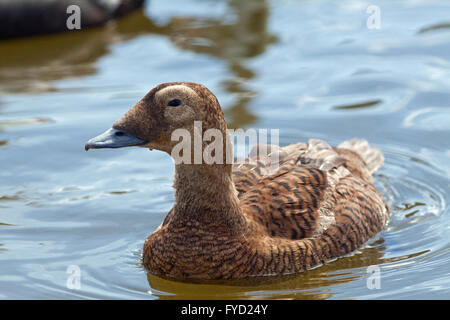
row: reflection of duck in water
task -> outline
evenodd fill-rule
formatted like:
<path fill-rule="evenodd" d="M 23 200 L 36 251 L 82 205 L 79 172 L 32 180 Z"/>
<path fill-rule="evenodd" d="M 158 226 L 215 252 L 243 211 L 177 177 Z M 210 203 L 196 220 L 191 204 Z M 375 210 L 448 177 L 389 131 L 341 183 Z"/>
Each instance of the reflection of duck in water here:
<path fill-rule="evenodd" d="M 81 28 L 100 26 L 112 19 L 118 18 L 127 14 L 142 6 L 144 0 L 4 0 L 0 2 L 0 38 L 11 38 L 69 31 L 67 27 L 67 19 L 71 15 L 67 13 L 67 8 L 72 5 L 77 5 L 80 9 Z"/>
<path fill-rule="evenodd" d="M 268 30 L 268 20 L 270 8 L 266 1 L 252 0 L 241 1 L 230 0 L 223 15 L 211 17 L 179 13 L 170 17 L 168 21 L 160 22 L 158 14 L 147 16 L 143 10 L 139 10 L 107 28 L 96 28 L 86 32 L 76 32 L 69 35 L 46 37 L 39 37 L 12 42 L 8 41 L 0 42 L 0 91 L 17 92 L 40 92 L 54 90 L 50 82 L 64 78 L 85 76 L 96 72 L 95 64 L 98 59 L 108 52 L 108 47 L 113 43 L 128 40 L 141 35 L 159 35 L 169 38 L 174 45 L 181 49 L 212 57 L 225 62 L 230 72 L 221 77 L 225 90 L 232 94 L 233 101 L 225 111 L 230 128 L 240 128 L 254 121 L 257 117 L 247 109 L 256 93 L 245 84 L 255 77 L 255 72 L 246 65 L 246 61 L 263 54 L 268 46 L 276 41 L 276 37 Z M 70 3 L 90 2 L 86 0 L 59 0 L 53 2 Z M 5 31 L 1 27 L 5 22 L 0 20 L 0 39 Z M 131 0 L 105 0 L 109 2 L 117 2 L 124 3 Z M 0 1 L 0 19 L 3 14 L 1 12 L 4 4 Z M 31 0 L 19 1 L 19 3 L 36 2 Z M 14 2 L 18 0 L 9 0 L 5 2 Z M 148 39 L 150 47 L 152 40 Z M 63 17 L 69 16 L 64 12 Z"/>
<path fill-rule="evenodd" d="M 385 248 L 383 237 L 362 250 L 358 253 L 322 266 L 304 273 L 269 277 L 254 277 L 245 279 L 202 281 L 174 281 L 164 277 L 160 277 L 149 272 L 147 278 L 153 295 L 163 300 L 222 299 L 313 299 L 328 299 L 333 297 L 340 291 L 331 287 L 359 280 L 366 282 L 364 278 L 367 274 L 365 267 L 392 262 L 392 258 L 383 258 Z"/>

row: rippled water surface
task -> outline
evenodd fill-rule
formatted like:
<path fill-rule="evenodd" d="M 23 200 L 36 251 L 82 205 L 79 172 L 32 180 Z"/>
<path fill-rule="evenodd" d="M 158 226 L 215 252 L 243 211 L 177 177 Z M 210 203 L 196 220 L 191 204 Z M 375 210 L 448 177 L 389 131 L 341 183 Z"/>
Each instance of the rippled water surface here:
<path fill-rule="evenodd" d="M 0 298 L 127 298 L 162 299 L 185 298 L 356 298 L 450 298 L 450 211 L 448 207 L 450 200 L 450 3 L 446 1 L 377 1 L 381 14 L 381 29 L 367 29 L 367 1 L 178 1 L 155 0 L 148 2 L 144 10 L 106 27 L 79 33 L 0 42 Z M 321 137 L 334 145 L 356 136 L 365 138 L 384 152 L 387 162 L 375 175 L 376 184 L 390 204 L 392 218 L 386 229 L 355 254 L 297 276 L 278 278 L 256 279 L 250 283 L 198 284 L 172 282 L 147 274 L 141 264 L 140 255 L 144 240 L 162 221 L 175 200 L 172 186 L 173 162 L 166 154 L 135 148 L 84 152 L 84 142 L 107 128 L 157 83 L 178 80 L 202 82 L 216 94 L 224 109 L 230 128 L 279 128 L 281 145 Z M 67 267 L 77 264 L 81 271 L 81 289 L 69 289 Z M 367 288 L 369 265 L 379 265 L 381 274 L 381 289 Z"/>

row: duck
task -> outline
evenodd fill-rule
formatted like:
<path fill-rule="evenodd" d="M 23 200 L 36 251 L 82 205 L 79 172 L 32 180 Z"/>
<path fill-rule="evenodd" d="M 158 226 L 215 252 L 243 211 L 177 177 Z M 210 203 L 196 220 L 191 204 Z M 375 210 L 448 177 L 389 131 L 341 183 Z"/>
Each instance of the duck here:
<path fill-rule="evenodd" d="M 131 13 L 143 6 L 145 0 L 48 0 L 44 1 L 28 0 L 2 0 L 0 3 L 0 39 L 8 39 L 71 31 L 68 26 L 68 18 L 74 13 L 73 6 L 78 6 L 80 15 L 80 27 L 82 30 L 88 28 L 101 26 L 114 19 L 120 18 Z"/>
<path fill-rule="evenodd" d="M 143 265 L 151 274 L 175 280 L 222 280 L 293 274 L 304 272 L 353 253 L 384 229 L 391 215 L 388 206 L 373 184 L 373 173 L 384 164 L 384 156 L 380 150 L 369 145 L 366 140 L 355 138 L 333 147 L 318 138 L 285 146 L 256 144 L 244 161 L 227 161 L 225 154 L 233 149 L 223 112 L 215 95 L 202 84 L 191 82 L 171 82 L 161 84 L 152 89 L 105 132 L 87 141 L 84 149 L 115 148 L 135 146 L 166 152 L 175 160 L 174 186 L 175 202 L 160 226 L 145 241 L 142 254 Z M 206 133 L 209 129 L 225 138 L 214 140 L 228 152 L 217 152 L 214 161 L 195 161 L 195 152 L 204 152 L 209 146 L 207 138 L 194 148 L 196 135 Z M 180 139 L 174 139 L 173 132 L 187 132 L 187 149 L 179 150 Z"/>

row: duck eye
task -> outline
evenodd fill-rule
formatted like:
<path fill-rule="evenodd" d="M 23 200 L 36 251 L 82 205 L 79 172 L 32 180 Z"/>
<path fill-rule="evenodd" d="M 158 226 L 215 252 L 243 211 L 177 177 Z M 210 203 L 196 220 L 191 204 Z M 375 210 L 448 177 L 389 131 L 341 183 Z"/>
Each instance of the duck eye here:
<path fill-rule="evenodd" d="M 169 101 L 168 106 L 173 106 L 173 107 L 181 105 L 182 101 L 181 103 L 181 100 L 177 99 L 172 99 L 174 100 Z"/>

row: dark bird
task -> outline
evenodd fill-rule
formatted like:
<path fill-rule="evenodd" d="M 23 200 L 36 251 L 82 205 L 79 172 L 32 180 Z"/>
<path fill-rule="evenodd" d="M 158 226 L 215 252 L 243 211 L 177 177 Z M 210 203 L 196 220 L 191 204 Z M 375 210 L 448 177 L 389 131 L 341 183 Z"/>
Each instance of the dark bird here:
<path fill-rule="evenodd" d="M 105 25 L 108 21 L 122 17 L 142 7 L 144 0 L 0 0 L 0 39 L 14 38 L 46 34 L 72 31 L 67 26 L 67 22 L 71 12 L 68 8 L 74 5 L 80 9 L 80 29 L 85 30 L 83 29 Z"/>

